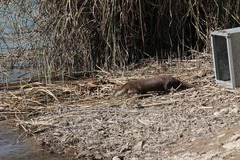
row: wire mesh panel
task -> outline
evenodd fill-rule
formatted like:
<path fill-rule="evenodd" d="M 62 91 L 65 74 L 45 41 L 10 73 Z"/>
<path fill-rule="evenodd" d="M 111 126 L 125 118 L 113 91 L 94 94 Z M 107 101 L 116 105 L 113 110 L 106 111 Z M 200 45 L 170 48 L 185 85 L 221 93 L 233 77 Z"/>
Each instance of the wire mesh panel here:
<path fill-rule="evenodd" d="M 223 30 L 212 32 L 211 37 L 211 42 L 213 55 L 215 74 L 216 82 L 227 87 L 231 87 L 232 88 L 236 87 L 240 87 L 240 35 L 240 27 L 236 28 L 235 28 Z"/>

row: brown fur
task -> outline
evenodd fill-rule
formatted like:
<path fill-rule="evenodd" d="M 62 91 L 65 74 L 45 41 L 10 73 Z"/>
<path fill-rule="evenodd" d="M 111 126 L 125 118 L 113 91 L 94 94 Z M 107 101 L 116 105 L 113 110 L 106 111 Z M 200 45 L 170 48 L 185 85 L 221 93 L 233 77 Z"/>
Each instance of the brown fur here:
<path fill-rule="evenodd" d="M 162 75 L 162 76 L 144 79 L 130 81 L 125 84 L 121 86 L 115 91 L 114 95 L 115 97 L 124 95 L 125 94 L 141 94 L 146 93 L 149 91 L 168 91 L 172 88 L 177 89 L 185 89 L 193 87 L 195 85 L 184 83 L 177 79 L 168 75 Z"/>

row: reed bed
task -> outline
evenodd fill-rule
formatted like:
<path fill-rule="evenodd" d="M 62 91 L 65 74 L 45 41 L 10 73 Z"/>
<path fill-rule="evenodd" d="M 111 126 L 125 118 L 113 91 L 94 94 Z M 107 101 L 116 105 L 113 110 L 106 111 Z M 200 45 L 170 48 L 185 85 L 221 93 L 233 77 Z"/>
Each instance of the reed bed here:
<path fill-rule="evenodd" d="M 50 83 L 52 79 L 72 79 L 77 77 L 92 76 L 96 74 L 95 70 L 103 69 L 108 71 L 114 68 L 126 69 L 129 64 L 137 62 L 141 59 L 151 57 L 161 61 L 174 58 L 181 60 L 188 58 L 193 58 L 204 52 L 209 53 L 210 49 L 210 33 L 214 30 L 222 29 L 239 26 L 239 2 L 235 0 L 231 1 L 195 1 L 191 0 L 183 1 L 178 1 L 136 0 L 123 2 L 118 0 L 99 0 L 87 1 L 71 0 L 51 1 L 25 0 L 21 1 L 17 0 L 0 2 L 1 8 L 1 29 L 2 33 L 1 42 L 1 53 L 12 61 L 11 65 L 19 63 L 17 61 L 13 61 L 11 57 L 16 57 L 28 60 L 29 55 L 35 55 L 35 61 L 29 64 L 30 68 L 37 70 L 37 78 L 46 82 Z M 8 67 L 3 62 L 1 67 Z"/>

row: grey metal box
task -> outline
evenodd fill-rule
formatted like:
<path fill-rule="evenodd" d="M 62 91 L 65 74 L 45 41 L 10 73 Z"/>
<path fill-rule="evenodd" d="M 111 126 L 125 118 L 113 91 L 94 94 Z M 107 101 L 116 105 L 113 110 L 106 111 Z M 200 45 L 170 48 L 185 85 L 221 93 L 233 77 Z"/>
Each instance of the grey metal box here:
<path fill-rule="evenodd" d="M 217 83 L 231 88 L 240 87 L 240 27 L 236 27 L 238 28 L 234 28 L 223 30 L 215 31 L 211 33 L 211 41 L 213 56 L 214 65 L 215 73 L 215 78 Z"/>

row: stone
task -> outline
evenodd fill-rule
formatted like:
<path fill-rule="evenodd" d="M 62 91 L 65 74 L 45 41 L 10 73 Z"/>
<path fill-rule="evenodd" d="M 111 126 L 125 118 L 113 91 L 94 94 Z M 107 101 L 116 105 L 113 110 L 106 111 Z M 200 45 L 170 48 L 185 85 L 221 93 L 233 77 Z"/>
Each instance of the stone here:
<path fill-rule="evenodd" d="M 114 160 L 123 160 L 123 157 L 117 156 L 115 156 L 111 159 Z"/>
<path fill-rule="evenodd" d="M 237 141 L 239 138 L 240 140 L 240 134 L 237 134 L 233 136 L 229 139 L 230 142 Z"/>

